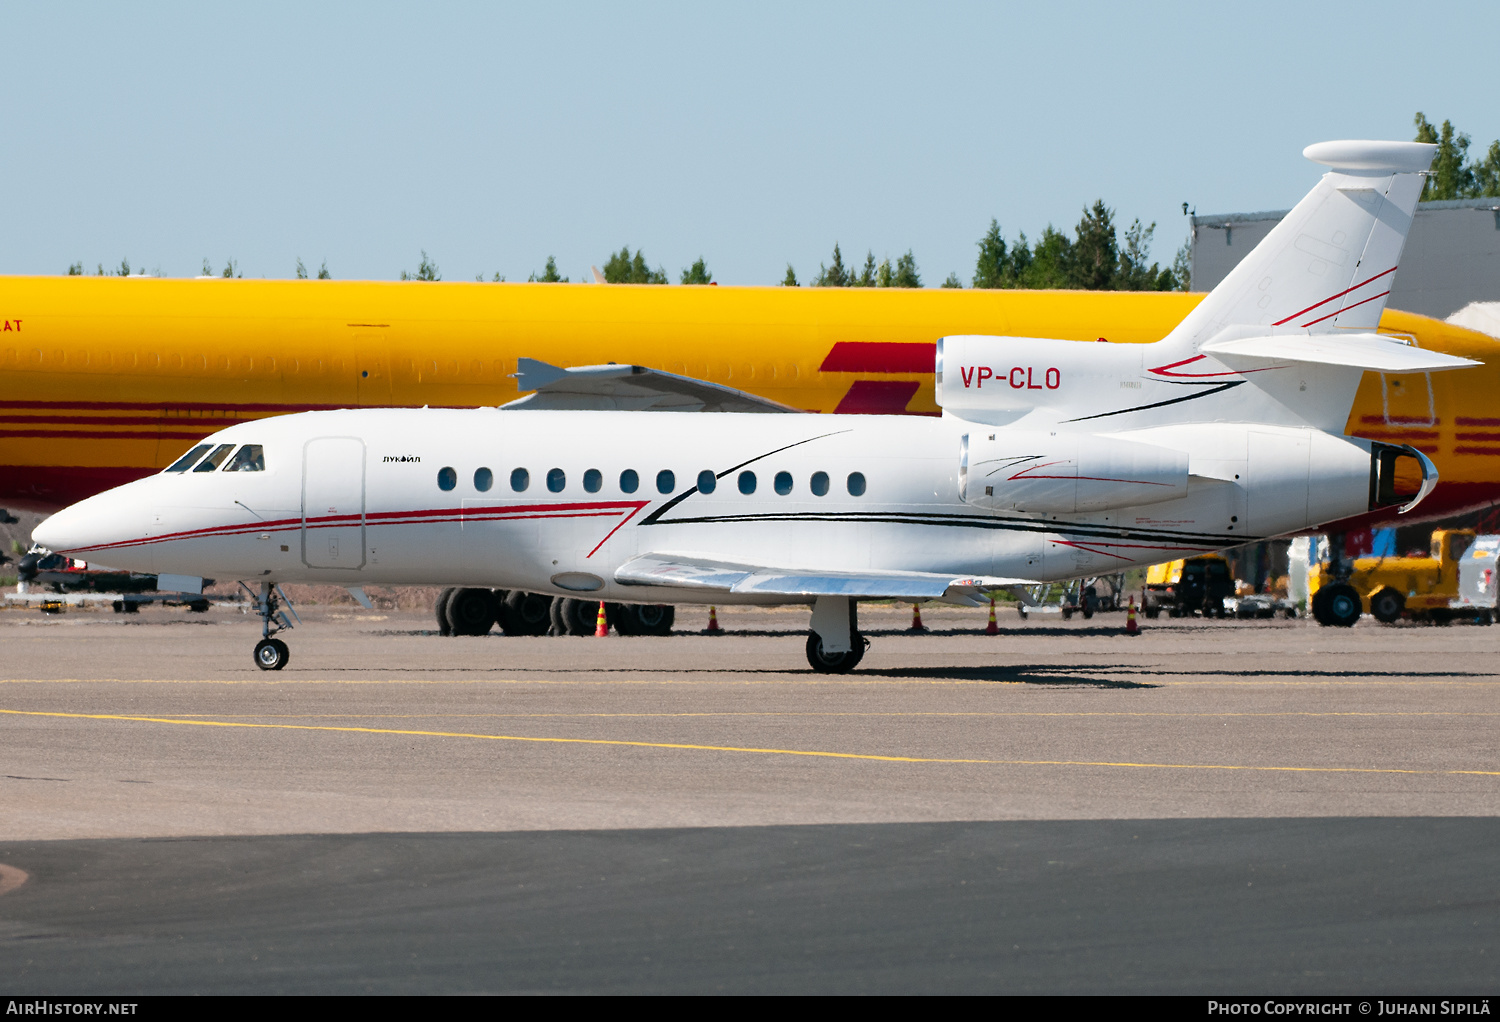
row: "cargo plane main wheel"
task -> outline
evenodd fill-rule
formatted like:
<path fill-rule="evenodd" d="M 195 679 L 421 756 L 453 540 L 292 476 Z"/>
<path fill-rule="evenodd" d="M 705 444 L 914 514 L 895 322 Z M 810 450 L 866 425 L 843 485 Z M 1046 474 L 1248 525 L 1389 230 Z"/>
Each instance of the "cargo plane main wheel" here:
<path fill-rule="evenodd" d="M 479 636 L 487 634 L 495 623 L 494 597 L 491 590 L 479 588 L 459 588 L 453 592 L 446 605 L 446 615 L 451 634 L 456 635 Z"/>
<path fill-rule="evenodd" d="M 279 639 L 271 638 L 262 639 L 255 647 L 253 655 L 256 664 L 261 670 L 270 671 L 283 669 L 289 661 L 289 650 L 286 644 Z"/>
<path fill-rule="evenodd" d="M 550 624 L 551 597 L 515 590 L 507 592 L 498 605 L 498 618 L 502 630 L 507 636 L 524 635 L 538 636 L 547 634 Z"/>
<path fill-rule="evenodd" d="M 809 664 L 815 672 L 831 674 L 846 673 L 853 670 L 861 660 L 868 644 L 867 640 L 857 632 L 851 636 L 852 649 L 841 653 L 831 653 L 824 650 L 821 637 L 815 632 L 810 632 L 806 643 L 806 653 Z"/>
<path fill-rule="evenodd" d="M 435 614 L 439 628 L 439 635 L 448 637 L 452 631 L 447 616 L 447 606 L 457 589 L 451 588 L 445 588 L 440 593 L 434 605 Z"/>

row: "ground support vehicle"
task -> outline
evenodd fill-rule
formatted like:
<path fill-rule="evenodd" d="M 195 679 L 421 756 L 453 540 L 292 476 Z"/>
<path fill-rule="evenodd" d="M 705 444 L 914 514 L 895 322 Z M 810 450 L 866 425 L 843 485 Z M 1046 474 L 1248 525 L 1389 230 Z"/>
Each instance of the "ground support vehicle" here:
<path fill-rule="evenodd" d="M 1478 623 L 1488 625 L 1494 622 L 1500 598 L 1500 542 L 1500 536 L 1479 536 L 1458 561 L 1458 596 L 1449 603 L 1450 610 L 1455 613 L 1472 616 Z"/>
<path fill-rule="evenodd" d="M 1216 553 L 1149 566 L 1142 598 L 1143 613 L 1149 618 L 1157 618 L 1164 609 L 1170 617 L 1191 616 L 1196 613 L 1223 618 L 1228 612 L 1224 601 L 1235 595 L 1235 582 L 1227 559 Z"/>
<path fill-rule="evenodd" d="M 1018 603 L 1018 612 L 1023 619 L 1032 614 L 1047 614 L 1060 613 L 1066 621 L 1079 612 L 1087 620 L 1096 613 L 1122 610 L 1124 605 L 1124 573 L 1086 577 L 1065 582 L 1025 587 L 1023 599 Z"/>
<path fill-rule="evenodd" d="M 1226 612 L 1239 619 L 1269 619 L 1280 616 L 1290 619 L 1298 617 L 1298 610 L 1294 601 L 1269 594 L 1249 594 L 1225 599 Z"/>
<path fill-rule="evenodd" d="M 1481 579 L 1484 569 L 1477 562 L 1495 559 L 1490 541 L 1500 541 L 1500 537 L 1477 537 L 1473 529 L 1434 530 L 1428 556 L 1356 558 L 1347 566 L 1347 574 L 1327 562 L 1309 570 L 1309 587 L 1313 617 L 1323 625 L 1351 626 L 1364 611 L 1383 623 L 1392 623 L 1404 617 L 1445 625 L 1456 617 L 1482 618 L 1486 611 L 1493 618 L 1494 608 L 1460 601 L 1459 565 L 1471 548 L 1482 539 L 1489 557 L 1472 559 Z"/>

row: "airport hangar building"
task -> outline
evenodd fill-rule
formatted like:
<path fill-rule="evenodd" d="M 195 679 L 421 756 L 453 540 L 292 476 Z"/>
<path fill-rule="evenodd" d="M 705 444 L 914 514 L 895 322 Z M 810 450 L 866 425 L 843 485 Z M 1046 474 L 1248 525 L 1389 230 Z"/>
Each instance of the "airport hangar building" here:
<path fill-rule="evenodd" d="M 1419 203 L 1388 303 L 1390 307 L 1446 320 L 1474 302 L 1500 302 L 1500 197 Z M 1191 290 L 1208 291 L 1217 285 L 1269 232 L 1290 211 L 1282 210 L 1207 216 L 1191 215 Z M 1476 323 L 1464 323 L 1471 328 L 1486 329 Z"/>

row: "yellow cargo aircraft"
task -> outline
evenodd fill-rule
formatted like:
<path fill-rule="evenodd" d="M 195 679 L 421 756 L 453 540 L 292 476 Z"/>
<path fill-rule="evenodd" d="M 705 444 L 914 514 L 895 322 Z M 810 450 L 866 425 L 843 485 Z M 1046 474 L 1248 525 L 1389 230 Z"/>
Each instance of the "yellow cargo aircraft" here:
<path fill-rule="evenodd" d="M 501 404 L 517 397 L 516 359 L 529 356 L 562 366 L 628 363 L 702 379 L 814 412 L 940 414 L 934 400 L 933 341 L 943 335 L 973 333 L 1138 343 L 1163 337 L 1203 296 L 1175 293 L 670 286 L 55 277 L 0 277 L 0 507 L 47 512 L 167 466 L 201 437 L 233 423 L 287 412 L 360 406 L 473 406 Z M 1435 460 L 1443 481 L 1422 506 L 1430 518 L 1500 502 L 1500 414 L 1491 395 L 1500 392 L 1500 340 L 1429 318 L 1387 310 L 1381 329 L 1412 336 L 1420 346 L 1485 362 L 1481 369 L 1406 378 L 1366 373 L 1346 430 L 1349 434 L 1415 446 Z"/>

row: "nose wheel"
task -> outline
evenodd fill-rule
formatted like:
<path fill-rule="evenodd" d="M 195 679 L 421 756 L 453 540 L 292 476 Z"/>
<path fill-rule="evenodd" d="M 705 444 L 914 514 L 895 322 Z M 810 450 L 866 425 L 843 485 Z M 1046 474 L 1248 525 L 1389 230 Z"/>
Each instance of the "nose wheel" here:
<path fill-rule="evenodd" d="M 280 609 L 285 597 L 274 584 L 262 582 L 257 595 L 241 582 L 242 587 L 255 598 L 257 614 L 261 617 L 263 626 L 263 639 L 254 646 L 253 658 L 257 667 L 267 671 L 279 671 L 289 663 L 289 649 L 283 641 L 274 637 L 277 632 L 292 627 L 292 623 L 286 612 Z M 295 617 L 295 611 L 288 602 L 287 607 Z"/>
<path fill-rule="evenodd" d="M 254 658 L 257 666 L 263 670 L 280 670 L 285 667 L 289 660 L 289 650 L 286 644 L 277 638 L 267 638 L 261 640 L 254 648 Z"/>

